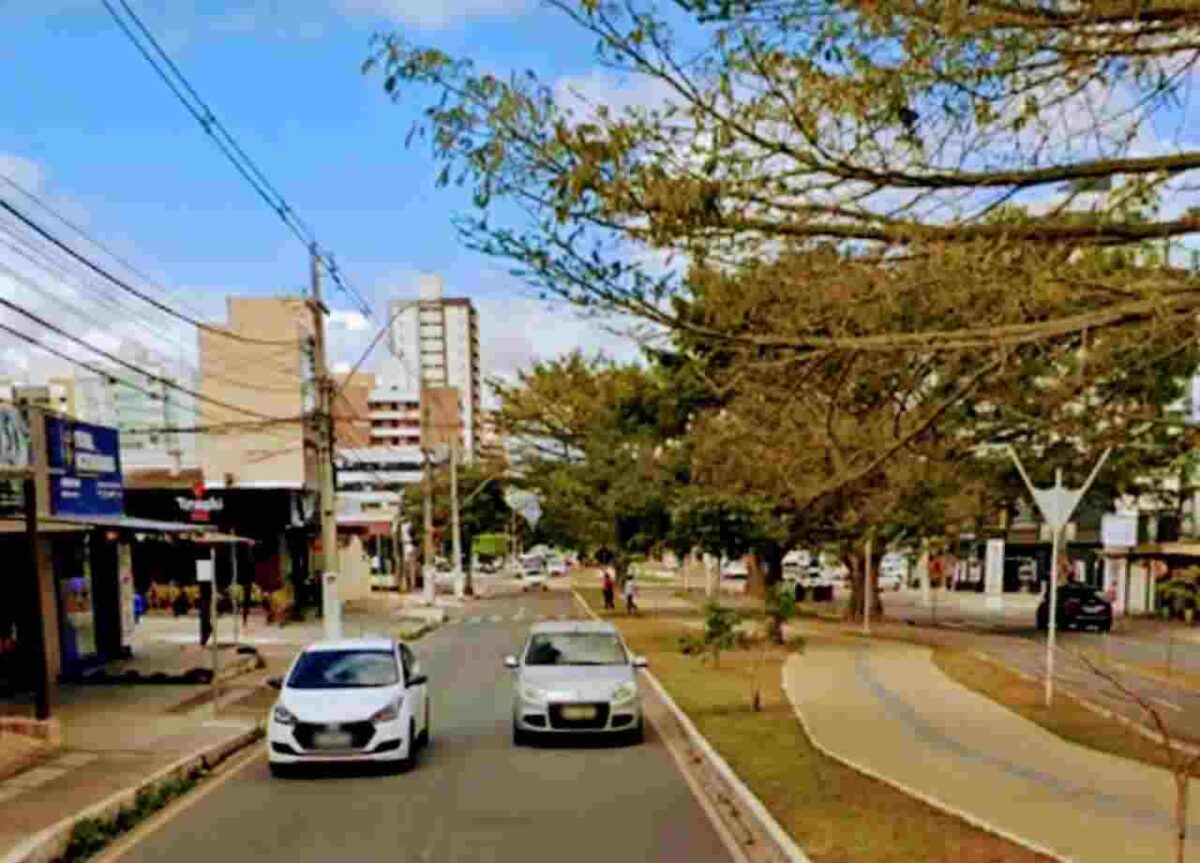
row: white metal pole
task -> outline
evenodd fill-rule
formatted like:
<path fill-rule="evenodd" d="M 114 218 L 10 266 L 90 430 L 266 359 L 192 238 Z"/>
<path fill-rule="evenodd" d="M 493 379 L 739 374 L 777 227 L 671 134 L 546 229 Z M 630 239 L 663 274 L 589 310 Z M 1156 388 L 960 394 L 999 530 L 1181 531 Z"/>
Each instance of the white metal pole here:
<path fill-rule="evenodd" d="M 462 567 L 462 554 L 461 531 L 458 491 L 457 452 L 457 443 L 452 441 L 450 447 L 450 486 L 452 529 L 453 577 L 456 595 L 461 597 L 465 590 L 464 575 Z"/>
<path fill-rule="evenodd" d="M 212 678 L 211 685 L 213 712 L 216 713 L 219 693 L 218 682 L 220 671 L 218 640 L 218 608 L 217 599 L 218 585 L 216 573 L 215 546 L 210 546 L 211 581 L 210 586 L 210 606 L 212 650 Z"/>
<path fill-rule="evenodd" d="M 240 611 L 238 571 L 239 546 L 236 542 L 230 545 L 232 558 L 231 594 L 233 613 L 233 640 L 235 647 L 240 645 Z"/>
<path fill-rule="evenodd" d="M 864 634 L 870 635 L 870 617 L 872 597 L 872 537 L 868 535 L 865 545 L 864 595 L 864 607 L 863 628 Z"/>
<path fill-rule="evenodd" d="M 1053 698 L 1054 664 L 1056 637 L 1056 610 L 1059 551 L 1062 529 L 1056 527 L 1052 533 L 1052 548 L 1050 582 L 1048 594 L 1048 626 L 1046 650 L 1045 707 L 1051 707 Z M 1061 484 L 1061 469 L 1058 477 Z"/>

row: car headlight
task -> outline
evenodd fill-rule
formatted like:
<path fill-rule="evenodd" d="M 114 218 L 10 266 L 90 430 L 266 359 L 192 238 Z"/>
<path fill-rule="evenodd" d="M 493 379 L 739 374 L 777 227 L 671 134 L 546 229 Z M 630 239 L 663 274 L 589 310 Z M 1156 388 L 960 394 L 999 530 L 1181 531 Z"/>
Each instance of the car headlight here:
<path fill-rule="evenodd" d="M 375 712 L 370 718 L 370 721 L 377 723 L 394 721 L 398 719 L 401 705 L 403 699 L 397 699 L 396 701 L 389 704 Z"/>
<path fill-rule="evenodd" d="M 546 693 L 538 688 L 528 684 L 522 684 L 519 689 L 521 698 L 525 701 L 539 704 L 546 702 Z"/>
<path fill-rule="evenodd" d="M 625 683 L 618 686 L 613 692 L 610 700 L 615 703 L 625 703 L 633 701 L 637 695 L 637 688 L 635 684 L 631 683 Z"/>
<path fill-rule="evenodd" d="M 273 713 L 273 717 L 276 723 L 283 725 L 294 725 L 298 721 L 294 714 L 290 712 L 287 708 L 280 704 L 275 706 Z"/>

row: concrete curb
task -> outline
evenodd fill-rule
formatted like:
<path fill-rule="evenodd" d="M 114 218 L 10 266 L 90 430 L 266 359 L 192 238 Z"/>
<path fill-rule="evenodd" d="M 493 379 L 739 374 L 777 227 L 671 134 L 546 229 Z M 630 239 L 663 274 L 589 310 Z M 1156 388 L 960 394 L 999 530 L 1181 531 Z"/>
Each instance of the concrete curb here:
<path fill-rule="evenodd" d="M 654 675 L 647 669 L 642 669 L 642 674 L 671 714 L 683 729 L 693 746 L 701 752 L 710 765 L 722 779 L 743 809 L 751 815 L 766 836 L 774 843 L 782 857 L 794 863 L 810 863 L 809 858 L 729 765 L 703 736 Z M 572 588 L 573 597 L 594 620 L 599 618 L 578 592 Z"/>
<path fill-rule="evenodd" d="M 986 820 L 925 793 L 834 752 L 820 743 L 811 731 L 788 684 L 786 662 L 781 670 L 782 688 L 807 738 L 814 747 L 825 756 L 877 781 L 884 783 L 912 797 L 978 828 L 1036 853 L 1044 855 L 1061 863 L 1074 863 L 1071 858 L 1065 857 L 1037 843 L 1016 835 Z"/>
<path fill-rule="evenodd" d="M 1162 746 L 1162 740 L 1156 732 L 1143 723 L 1106 708 L 1066 688 L 1061 688 L 1060 692 L 1091 712 L 1124 725 L 1132 731 L 1152 742 Z M 984 652 L 975 650 L 971 653 L 980 660 L 993 665 L 1030 682 L 1041 683 L 1042 678 L 1014 667 Z M 1192 756 L 1200 755 L 1200 747 L 1173 739 L 1171 744 L 1174 748 Z"/>
<path fill-rule="evenodd" d="M 20 843 L 0 858 L 0 863 L 52 863 L 63 854 L 75 825 L 84 819 L 113 816 L 123 807 L 131 805 L 139 791 L 155 786 L 165 780 L 184 777 L 195 767 L 210 769 L 259 739 L 258 728 L 252 728 L 232 735 L 199 751 L 184 756 L 133 785 L 112 794 L 99 802 L 63 819 Z"/>

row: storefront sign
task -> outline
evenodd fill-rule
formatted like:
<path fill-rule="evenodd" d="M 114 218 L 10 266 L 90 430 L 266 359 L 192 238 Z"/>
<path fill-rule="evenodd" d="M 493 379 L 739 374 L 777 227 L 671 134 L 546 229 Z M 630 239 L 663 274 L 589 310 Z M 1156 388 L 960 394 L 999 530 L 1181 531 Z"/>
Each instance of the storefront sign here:
<path fill-rule="evenodd" d="M 1137 543 L 1138 516 L 1134 514 L 1106 514 L 1102 516 L 1101 535 L 1103 547 L 1112 549 L 1133 548 Z"/>
<path fill-rule="evenodd" d="M 214 566 L 212 559 L 198 559 L 196 562 L 196 581 L 199 583 L 211 583 L 213 580 Z"/>
<path fill-rule="evenodd" d="M 119 436 L 117 430 L 57 417 L 46 417 L 47 458 L 51 476 L 51 502 L 53 513 L 64 514 L 118 516 L 123 512 L 123 493 L 119 451 Z"/>
<path fill-rule="evenodd" d="M 175 500 L 181 511 L 190 515 L 194 521 L 209 521 L 212 513 L 224 511 L 224 500 L 219 498 L 207 499 L 195 499 L 183 496 L 177 496 Z"/>

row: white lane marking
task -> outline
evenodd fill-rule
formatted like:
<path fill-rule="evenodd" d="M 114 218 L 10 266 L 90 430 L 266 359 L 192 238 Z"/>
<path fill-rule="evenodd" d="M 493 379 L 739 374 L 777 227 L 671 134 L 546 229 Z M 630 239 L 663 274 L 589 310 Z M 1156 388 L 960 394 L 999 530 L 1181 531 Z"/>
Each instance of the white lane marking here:
<path fill-rule="evenodd" d="M 94 753 L 84 752 L 71 752 L 54 759 L 50 763 L 50 765 L 60 767 L 81 767 L 98 760 L 100 756 Z"/>
<path fill-rule="evenodd" d="M 526 610 L 524 606 L 520 606 L 517 612 L 512 619 L 515 623 L 523 620 L 525 616 L 525 610 Z"/>
<path fill-rule="evenodd" d="M 482 616 L 476 615 L 465 618 L 465 622 L 471 625 L 475 625 L 479 623 L 483 620 Z"/>
<path fill-rule="evenodd" d="M 70 772 L 68 768 L 60 767 L 47 767 L 36 767 L 25 771 L 9 779 L 4 783 L 5 787 L 27 790 L 35 788 L 60 778 Z"/>
<path fill-rule="evenodd" d="M 501 623 L 504 619 L 499 615 L 491 615 L 488 619 L 489 622 L 495 624 Z"/>

